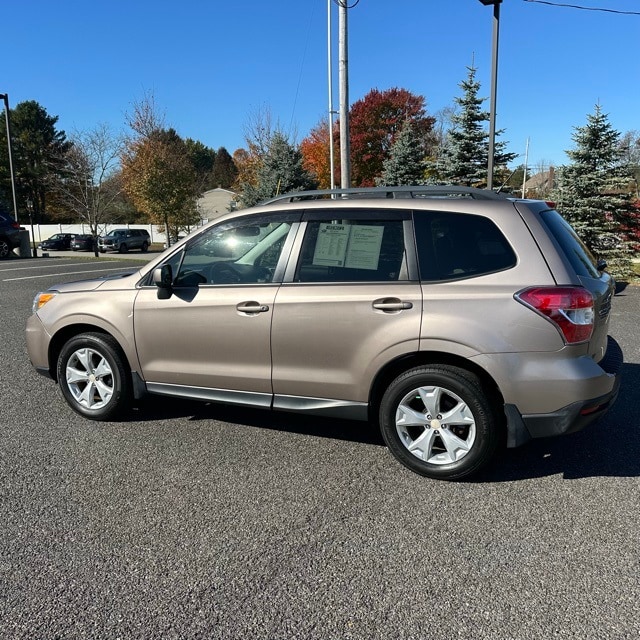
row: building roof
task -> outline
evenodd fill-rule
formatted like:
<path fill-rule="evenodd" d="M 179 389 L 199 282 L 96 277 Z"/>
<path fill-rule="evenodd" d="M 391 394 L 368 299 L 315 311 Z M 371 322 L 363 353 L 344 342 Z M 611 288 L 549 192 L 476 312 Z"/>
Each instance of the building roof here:
<path fill-rule="evenodd" d="M 236 199 L 236 194 L 229 190 L 221 188 L 217 188 L 204 192 L 197 202 L 197 205 L 203 219 L 208 220 L 214 219 L 232 210 L 232 206 Z"/>

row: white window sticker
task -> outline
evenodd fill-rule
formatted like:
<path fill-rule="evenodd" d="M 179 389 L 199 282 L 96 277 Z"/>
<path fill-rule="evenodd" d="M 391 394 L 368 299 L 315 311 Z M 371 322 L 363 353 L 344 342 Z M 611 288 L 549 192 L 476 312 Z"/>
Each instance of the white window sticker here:
<path fill-rule="evenodd" d="M 340 224 L 322 223 L 319 227 L 317 240 L 313 260 L 313 264 L 319 266 L 334 266 L 343 267 L 345 262 L 350 233 L 351 225 Z"/>
<path fill-rule="evenodd" d="M 378 269 L 382 241 L 384 230 L 384 226 L 360 225 L 354 225 L 351 230 L 344 267 L 349 268 L 373 270 Z"/>

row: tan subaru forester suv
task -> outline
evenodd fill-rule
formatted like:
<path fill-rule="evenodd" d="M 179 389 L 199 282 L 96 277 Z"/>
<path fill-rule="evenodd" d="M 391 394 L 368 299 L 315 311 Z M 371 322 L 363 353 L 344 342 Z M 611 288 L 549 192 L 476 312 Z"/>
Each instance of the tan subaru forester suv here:
<path fill-rule="evenodd" d="M 608 333 L 614 283 L 602 264 L 596 261 L 551 203 L 509 198 L 487 191 L 456 187 L 387 187 L 375 189 L 293 193 L 252 209 L 232 212 L 196 231 L 134 273 L 59 285 L 37 295 L 27 326 L 28 353 L 35 369 L 57 381 L 70 407 L 88 419 L 109 420 L 123 413 L 134 400 L 148 393 L 362 420 L 379 429 L 392 454 L 412 471 L 435 478 L 459 479 L 478 471 L 502 445 L 517 447 L 530 439 L 578 431 L 609 408 L 617 395 L 623 353 Z"/>

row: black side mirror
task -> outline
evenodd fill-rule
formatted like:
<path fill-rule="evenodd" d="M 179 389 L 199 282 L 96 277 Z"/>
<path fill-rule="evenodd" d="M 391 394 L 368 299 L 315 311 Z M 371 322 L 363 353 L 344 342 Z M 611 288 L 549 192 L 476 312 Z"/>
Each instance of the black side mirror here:
<path fill-rule="evenodd" d="M 596 267 L 599 272 L 603 272 L 607 267 L 608 266 L 606 261 L 602 259 L 598 259 Z"/>
<path fill-rule="evenodd" d="M 156 268 L 153 273 L 153 282 L 158 288 L 158 299 L 168 299 L 172 293 L 173 276 L 171 264 L 166 264 L 161 267 Z"/>

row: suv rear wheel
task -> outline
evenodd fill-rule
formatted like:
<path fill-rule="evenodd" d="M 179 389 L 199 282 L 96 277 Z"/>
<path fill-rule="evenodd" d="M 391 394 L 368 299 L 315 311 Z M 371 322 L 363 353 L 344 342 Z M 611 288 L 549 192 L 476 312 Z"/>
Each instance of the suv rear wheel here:
<path fill-rule="evenodd" d="M 389 386 L 383 396 L 380 408 L 380 423 L 382 435 L 392 454 L 403 464 L 419 474 L 434 478 L 456 480 L 474 473 L 488 462 L 496 451 L 500 438 L 500 423 L 492 406 L 481 387 L 480 381 L 473 374 L 458 368 L 444 365 L 413 368 L 396 378 Z"/>
<path fill-rule="evenodd" d="M 116 342 L 110 336 L 97 333 L 84 333 L 70 339 L 61 350 L 57 365 L 57 376 L 63 395 L 74 411 L 88 418 L 98 420 L 109 420 L 121 413 L 129 404 L 131 393 L 131 384 L 124 363 L 124 359 Z"/>

